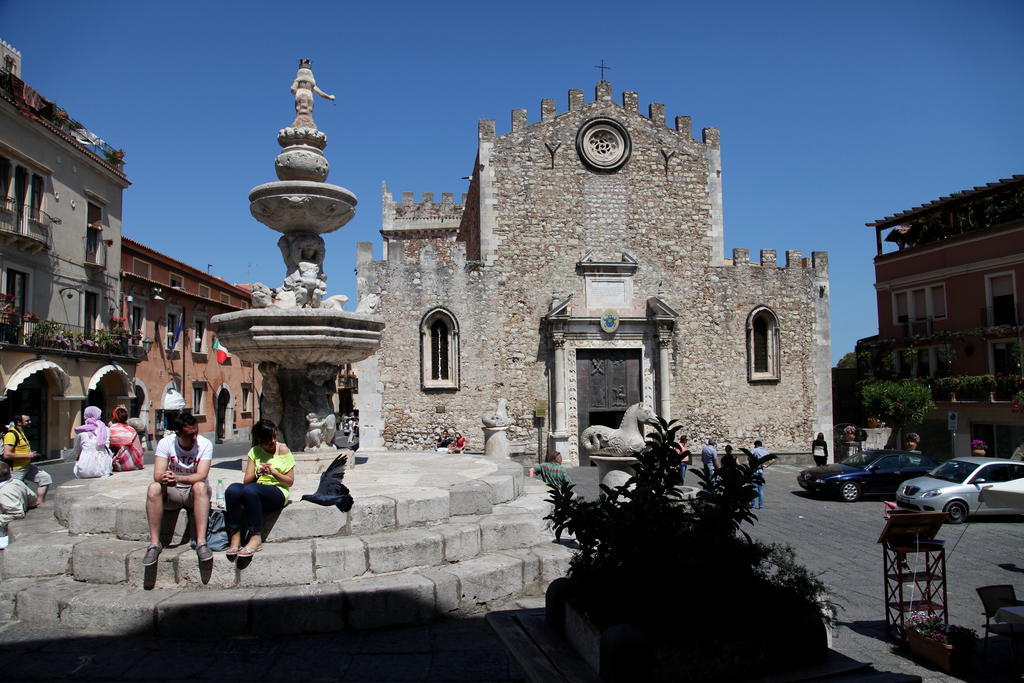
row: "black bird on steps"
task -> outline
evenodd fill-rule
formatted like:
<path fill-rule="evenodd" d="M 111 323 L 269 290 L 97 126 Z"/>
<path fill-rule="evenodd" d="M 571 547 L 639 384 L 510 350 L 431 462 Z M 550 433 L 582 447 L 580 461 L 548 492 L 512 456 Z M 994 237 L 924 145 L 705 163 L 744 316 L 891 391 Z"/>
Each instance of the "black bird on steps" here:
<path fill-rule="evenodd" d="M 350 510 L 353 504 L 353 500 L 348 489 L 341 481 L 344 475 L 344 470 L 347 463 L 347 453 L 338 455 L 326 470 L 322 473 L 317 491 L 313 494 L 303 495 L 301 499 L 323 506 L 334 505 L 343 512 Z"/>

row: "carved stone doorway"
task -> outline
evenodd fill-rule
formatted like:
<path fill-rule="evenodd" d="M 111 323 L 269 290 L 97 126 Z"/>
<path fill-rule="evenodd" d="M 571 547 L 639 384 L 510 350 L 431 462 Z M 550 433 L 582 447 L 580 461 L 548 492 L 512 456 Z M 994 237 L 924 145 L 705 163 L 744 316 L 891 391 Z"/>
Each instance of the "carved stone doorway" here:
<path fill-rule="evenodd" d="M 578 429 L 577 438 L 588 426 L 603 425 L 618 429 L 627 407 L 642 400 L 641 349 L 577 349 L 576 362 L 578 389 L 577 417 Z M 583 462 L 585 455 L 580 453 L 581 465 L 590 464 Z"/>

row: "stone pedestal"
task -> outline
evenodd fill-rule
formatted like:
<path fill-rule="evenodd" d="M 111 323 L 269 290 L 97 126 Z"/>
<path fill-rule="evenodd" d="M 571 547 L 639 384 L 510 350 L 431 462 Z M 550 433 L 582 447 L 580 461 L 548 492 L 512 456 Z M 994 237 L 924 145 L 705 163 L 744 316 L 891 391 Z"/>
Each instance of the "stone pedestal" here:
<path fill-rule="evenodd" d="M 627 478 L 634 476 L 635 472 L 632 466 L 639 461 L 635 458 L 626 456 L 603 456 L 591 455 L 590 460 L 596 464 L 598 469 L 598 479 L 600 483 L 605 483 L 614 488 L 625 481 L 621 476 L 614 476 L 607 483 L 605 480 L 608 475 L 613 472 L 621 473 L 625 474 Z"/>
<path fill-rule="evenodd" d="M 484 455 L 489 457 L 508 458 L 510 453 L 509 444 L 506 432 L 509 426 L 501 426 L 487 427 L 483 427 L 485 443 Z"/>

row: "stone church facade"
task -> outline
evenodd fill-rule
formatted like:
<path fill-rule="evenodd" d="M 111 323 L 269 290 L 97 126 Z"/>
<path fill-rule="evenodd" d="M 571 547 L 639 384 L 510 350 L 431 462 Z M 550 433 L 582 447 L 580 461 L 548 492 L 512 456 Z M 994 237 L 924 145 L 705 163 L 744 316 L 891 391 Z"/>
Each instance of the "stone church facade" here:
<path fill-rule="evenodd" d="M 569 463 L 587 464 L 578 447 L 578 435 L 591 424 L 618 426 L 628 405 L 644 402 L 662 416 L 680 420 L 693 441 L 712 437 L 745 446 L 759 437 L 774 451 L 806 450 L 815 433 L 831 431 L 829 292 L 827 253 L 788 251 L 780 264 L 774 250 L 763 250 L 756 262 L 741 248 L 725 259 L 719 131 L 709 127 L 694 141 L 689 117 L 679 116 L 668 128 L 663 104 L 651 104 L 646 116 L 638 111 L 638 93 L 626 92 L 614 102 L 610 83 L 600 80 L 589 103 L 581 90 L 569 90 L 567 110 L 558 114 L 553 100 L 542 100 L 540 121 L 528 123 L 526 110 L 513 110 L 510 131 L 498 136 L 493 119 L 479 121 L 478 151 L 467 193 L 457 202 L 452 195 L 395 198 L 383 186 L 383 258 L 375 261 L 371 243 L 360 243 L 357 272 L 360 310 L 381 314 L 387 322 L 379 354 L 358 364 L 362 448 L 418 449 L 433 446 L 437 427 L 461 430 L 472 450 L 483 447 L 479 416 L 504 398 L 513 424 L 508 433 L 516 451 L 535 453 L 557 448 Z"/>

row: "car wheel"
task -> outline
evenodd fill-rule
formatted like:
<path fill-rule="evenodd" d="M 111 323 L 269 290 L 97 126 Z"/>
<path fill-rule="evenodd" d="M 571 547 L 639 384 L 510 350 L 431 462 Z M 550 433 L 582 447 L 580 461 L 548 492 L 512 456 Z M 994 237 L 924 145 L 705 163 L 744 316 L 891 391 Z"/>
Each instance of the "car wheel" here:
<path fill-rule="evenodd" d="M 862 492 L 861 487 L 856 483 L 851 481 L 849 482 L 844 482 L 840 488 L 840 495 L 843 501 L 848 502 L 856 502 L 861 498 Z"/>
<path fill-rule="evenodd" d="M 943 511 L 947 514 L 946 521 L 951 524 L 959 524 L 964 523 L 967 519 L 969 511 L 965 503 L 958 501 L 953 501 L 946 505 Z"/>

